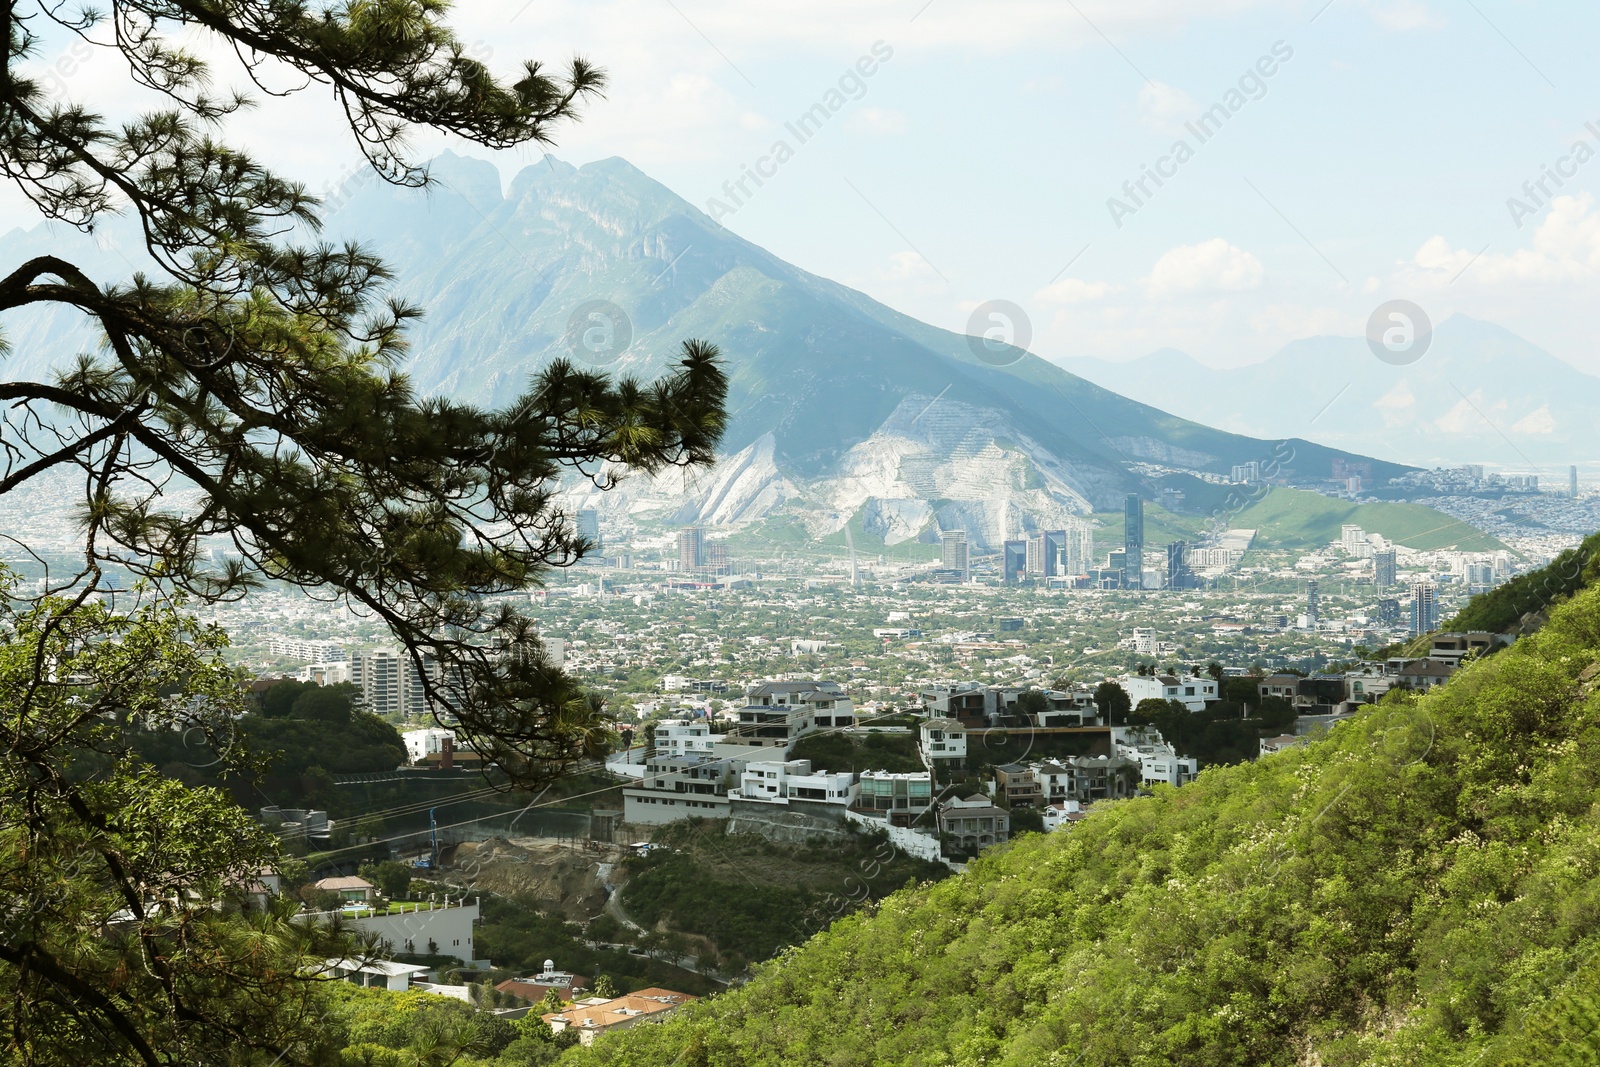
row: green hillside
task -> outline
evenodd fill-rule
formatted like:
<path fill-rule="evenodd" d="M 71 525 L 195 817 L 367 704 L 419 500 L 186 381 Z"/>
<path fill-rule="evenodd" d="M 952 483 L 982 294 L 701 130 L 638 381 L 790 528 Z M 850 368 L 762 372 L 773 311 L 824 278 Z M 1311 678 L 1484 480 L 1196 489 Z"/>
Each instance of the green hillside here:
<path fill-rule="evenodd" d="M 693 1007 L 660 1027 L 640 1027 L 565 1054 L 570 1065 L 1059 1065 L 1063 1067 L 1414 1064 L 1429 1067 L 1597 1062 L 1600 1029 L 1600 590 L 1589 589 L 1554 610 L 1547 626 L 1417 701 L 1375 707 L 1314 744 L 1249 764 L 1209 769 L 1191 786 L 1101 808 L 1069 832 L 1026 836 L 974 863 L 964 876 L 897 892 L 871 912 L 846 919 L 768 966 L 747 986 Z"/>
<path fill-rule="evenodd" d="M 1421 505 L 1402 503 L 1354 503 L 1303 490 L 1273 487 L 1259 500 L 1245 508 L 1228 522 L 1232 527 L 1257 529 L 1257 547 L 1275 549 L 1309 548 L 1339 540 L 1341 524 L 1354 523 L 1411 549 L 1434 550 L 1454 547 L 1464 551 L 1492 551 L 1506 548 L 1504 544 L 1467 523 Z"/>

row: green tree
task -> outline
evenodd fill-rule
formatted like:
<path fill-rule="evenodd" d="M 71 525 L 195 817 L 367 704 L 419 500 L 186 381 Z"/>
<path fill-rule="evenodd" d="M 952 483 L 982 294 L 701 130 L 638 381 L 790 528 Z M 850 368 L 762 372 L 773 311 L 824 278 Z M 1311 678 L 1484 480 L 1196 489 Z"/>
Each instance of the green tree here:
<path fill-rule="evenodd" d="M 1111 725 L 1125 725 L 1132 706 L 1131 699 L 1126 690 L 1114 680 L 1104 680 L 1096 687 L 1093 699 L 1102 721 Z"/>
<path fill-rule="evenodd" d="M 244 705 L 236 677 L 219 660 L 225 638 L 159 602 L 120 616 L 93 602 L 18 604 L 9 578 L 0 587 L 0 725 L 8 743 L 0 754 L 0 896 L 7 917 L 0 935 L 0 1024 L 9 1042 L 24 1041 L 31 1064 L 236 1062 L 252 1053 L 296 1063 L 315 1041 L 316 1005 L 303 990 L 305 962 L 355 954 L 355 946 L 329 929 L 292 920 L 298 903 L 285 897 L 265 910 L 244 907 L 239 891 L 280 856 L 277 840 L 215 788 L 191 788 L 156 774 L 129 745 L 130 723 L 201 736 L 236 770 L 248 766 L 249 754 L 225 741 Z"/>
<path fill-rule="evenodd" d="M 619 993 L 615 982 L 609 975 L 601 974 L 595 980 L 592 994 L 599 997 L 612 998 L 618 997 Z"/>
<path fill-rule="evenodd" d="M 552 481 L 572 471 L 609 485 L 614 472 L 711 463 L 724 423 L 725 375 L 713 347 L 687 341 L 677 367 L 653 385 L 581 370 L 561 359 L 548 365 L 509 407 L 492 411 L 441 398 L 419 399 L 398 367 L 417 308 L 384 293 L 390 271 L 368 251 L 298 238 L 319 228 L 316 198 L 223 141 L 245 98 L 210 93 L 213 70 L 175 41 L 198 30 L 255 69 L 284 65 L 304 76 L 299 89 L 330 85 L 364 152 L 385 180 L 420 187 L 429 177 L 402 153 L 409 132 L 428 126 L 495 149 L 546 140 L 604 85 L 602 73 L 581 59 L 559 74 L 531 62 L 508 83 L 465 54 L 434 0 L 390 0 L 330 7 L 301 0 L 262 5 L 181 0 L 113 0 L 109 14 L 6 2 L 7 55 L 0 73 L 0 170 L 50 219 L 89 230 L 120 209 L 136 216 L 159 275 L 95 279 L 61 256 L 39 255 L 0 277 L 0 313 L 25 306 L 75 316 L 104 336 L 104 349 L 46 377 L 0 383 L 8 423 L 0 493 L 70 471 L 82 481 L 83 587 L 100 584 L 109 565 L 206 598 L 237 596 L 264 578 L 328 592 L 384 621 L 408 651 L 435 706 L 448 704 L 462 734 L 517 781 L 535 781 L 603 750 L 610 732 L 601 706 L 550 665 L 527 617 L 491 596 L 521 589 L 588 548 L 551 499 Z M 41 11 L 86 34 L 108 19 L 117 27 L 111 44 L 139 82 L 165 95 L 166 109 L 114 126 L 78 100 L 58 105 L 17 65 L 38 53 Z M 238 555 L 216 567 L 201 544 L 224 537 Z M 188 489 L 180 508 L 163 489 L 175 477 Z"/>
<path fill-rule="evenodd" d="M 114 0 L 104 9 L 0 0 L 8 41 L 0 72 L 0 172 L 51 221 L 90 231 L 121 210 L 136 218 L 155 271 L 128 279 L 96 278 L 60 255 L 42 254 L 0 272 L 0 314 L 24 307 L 80 321 L 103 339 L 100 351 L 0 385 L 5 424 L 0 497 L 50 476 L 80 485 L 81 568 L 29 607 L 0 606 L 0 721 L 8 743 L 0 762 L 0 1014 L 10 1050 L 33 1064 L 302 1062 L 320 1057 L 316 962 L 355 950 L 327 929 L 286 919 L 292 902 L 260 914 L 221 904 L 281 854 L 279 844 L 221 794 L 158 777 L 127 744 L 133 725 L 202 735 L 224 776 L 258 774 L 236 681 L 215 659 L 222 635 L 179 620 L 169 598 L 226 599 L 269 579 L 339 598 L 383 621 L 405 648 L 437 708 L 448 707 L 458 732 L 517 783 L 537 782 L 604 750 L 611 734 L 603 703 L 549 665 L 531 621 L 497 596 L 523 589 L 588 548 L 552 500 L 555 479 L 573 472 L 607 486 L 614 472 L 709 464 L 723 429 L 726 376 L 714 347 L 690 341 L 664 378 L 647 384 L 551 362 L 502 410 L 418 397 L 399 367 L 416 308 L 385 293 L 390 271 L 366 249 L 319 242 L 316 198 L 227 143 L 231 119 L 251 101 L 209 89 L 215 74 L 185 40 L 198 33 L 256 73 L 286 66 L 300 81 L 273 93 L 329 89 L 373 167 L 388 182 L 420 187 L 429 177 L 402 153 L 408 134 L 430 127 L 494 149 L 548 141 L 604 83 L 583 59 L 558 72 L 530 62 L 507 81 L 467 55 L 436 0 L 388 0 L 351 4 Z M 138 83 L 166 97 L 161 110 L 112 125 L 88 101 L 58 101 L 25 70 L 50 22 L 116 54 Z M 148 606 L 120 619 L 93 601 L 118 572 L 143 580 Z M 339 717 L 338 697 L 300 691 L 263 721 Z M 327 804 L 333 786 L 326 767 L 307 768 L 302 803 Z M 417 1058 L 440 1062 L 450 1034 L 421 1034 Z M 211 539 L 230 545 L 229 563 L 212 565 Z"/>
<path fill-rule="evenodd" d="M 366 865 L 360 868 L 360 876 L 373 883 L 384 897 L 394 900 L 404 898 L 408 893 L 411 883 L 412 867 L 399 861 L 388 860 L 379 863 Z"/>

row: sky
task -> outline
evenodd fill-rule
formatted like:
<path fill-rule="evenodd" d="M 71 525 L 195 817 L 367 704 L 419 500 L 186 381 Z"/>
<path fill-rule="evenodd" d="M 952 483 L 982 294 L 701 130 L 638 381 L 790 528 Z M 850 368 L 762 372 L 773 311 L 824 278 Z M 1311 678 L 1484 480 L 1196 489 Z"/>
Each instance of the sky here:
<path fill-rule="evenodd" d="M 1405 299 L 1435 324 L 1458 312 L 1499 323 L 1579 368 L 1600 375 L 1600 302 L 1593 299 L 1600 276 L 1600 5 L 1486 0 L 766 0 L 461 0 L 450 18 L 472 53 L 507 74 L 529 57 L 557 64 L 578 53 L 607 68 L 611 86 L 577 124 L 557 130 L 552 154 L 574 164 L 621 155 L 746 239 L 939 327 L 978 334 L 993 325 L 1048 359 L 1090 356 L 1122 362 L 1168 346 L 1215 367 L 1259 363 L 1291 340 L 1323 334 L 1362 335 L 1379 306 Z M 230 126 L 229 136 L 312 189 L 330 188 L 360 160 L 325 91 L 267 100 Z M 35 62 L 69 94 L 107 109 L 136 106 L 114 54 L 75 55 L 53 38 Z M 497 161 L 506 179 L 542 156 L 537 146 L 497 154 L 429 133 L 413 141 L 419 158 L 446 148 Z M 0 230 L 29 222 L 26 204 L 0 190 Z M 799 135 L 789 127 L 820 103 L 826 116 Z M 1016 306 L 1009 319 L 986 319 L 991 300 Z"/>

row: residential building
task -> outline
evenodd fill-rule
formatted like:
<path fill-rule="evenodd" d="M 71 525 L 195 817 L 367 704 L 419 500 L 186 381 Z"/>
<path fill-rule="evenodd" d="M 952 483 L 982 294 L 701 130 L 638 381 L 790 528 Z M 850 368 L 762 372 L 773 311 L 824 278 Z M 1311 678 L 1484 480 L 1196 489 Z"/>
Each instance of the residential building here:
<path fill-rule="evenodd" d="M 454 741 L 454 731 L 434 727 L 404 731 L 401 735 L 407 750 L 408 762 L 414 765 L 422 763 L 430 756 L 438 756 L 446 741 Z"/>
<path fill-rule="evenodd" d="M 1129 696 L 1135 708 L 1144 699 L 1173 700 L 1181 702 L 1191 711 L 1201 711 L 1219 698 L 1217 681 L 1208 675 L 1130 675 L 1116 679 Z"/>
<path fill-rule="evenodd" d="M 1146 789 L 1161 783 L 1180 787 L 1192 781 L 1199 774 L 1198 759 L 1180 756 L 1172 745 L 1166 742 L 1158 731 L 1151 727 L 1120 727 L 1112 729 L 1113 748 L 1116 755 L 1133 761 L 1138 767 L 1140 785 Z"/>
<path fill-rule="evenodd" d="M 954 848 L 969 853 L 1009 839 L 1009 812 L 994 805 L 988 798 L 976 795 L 964 799 L 954 798 L 941 802 L 938 806 L 938 824 L 941 836 L 947 839 Z"/>
<path fill-rule="evenodd" d="M 656 755 L 671 756 L 694 754 L 710 754 L 719 736 L 712 733 L 709 722 L 704 719 L 673 718 L 656 722 L 653 737 L 653 750 Z"/>
<path fill-rule="evenodd" d="M 339 959 L 326 961 L 323 973 L 328 974 L 349 983 L 369 988 L 377 988 L 395 992 L 407 992 L 430 968 L 426 966 L 402 964 L 380 959 L 364 960 Z"/>
<path fill-rule="evenodd" d="M 376 897 L 376 887 L 371 883 L 359 877 L 350 876 L 325 878 L 315 882 L 312 887 L 318 891 L 336 892 L 345 903 L 369 902 Z"/>
<path fill-rule="evenodd" d="M 941 533 L 941 548 L 942 552 L 941 567 L 944 571 L 958 573 L 960 582 L 966 582 L 970 577 L 969 552 L 966 530 L 948 530 Z"/>
<path fill-rule="evenodd" d="M 855 722 L 853 701 L 837 683 L 805 681 L 763 683 L 748 688 L 746 706 L 739 711 L 735 725 L 718 740 L 712 751 L 725 758 L 740 758 L 743 749 L 776 748 L 787 752 L 800 737 L 817 729 L 834 729 L 852 726 Z"/>
<path fill-rule="evenodd" d="M 905 772 L 865 771 L 860 774 L 856 804 L 857 809 L 868 812 L 914 816 L 927 810 L 932 803 L 932 779 L 929 772 Z"/>
<path fill-rule="evenodd" d="M 736 762 L 702 753 L 674 756 L 654 756 L 649 759 L 639 785 L 623 788 L 624 822 L 645 825 L 660 825 L 694 817 L 727 818 L 730 810 L 727 788 L 737 778 Z"/>
<path fill-rule="evenodd" d="M 1386 589 L 1396 584 L 1396 572 L 1397 554 L 1395 549 L 1389 548 L 1374 552 L 1372 557 L 1374 570 L 1374 584 L 1380 589 Z"/>
<path fill-rule="evenodd" d="M 1011 763 L 993 767 L 996 796 L 1005 798 L 1010 808 L 1036 806 L 1042 799 L 1041 784 L 1032 767 L 1021 763 Z"/>
<path fill-rule="evenodd" d="M 1044 805 L 1042 812 L 1043 830 L 1048 833 L 1071 825 L 1087 817 L 1087 813 L 1078 800 L 1064 800 Z"/>
<path fill-rule="evenodd" d="M 533 1004 L 541 1003 L 549 991 L 554 990 L 562 1000 L 572 1002 L 577 994 L 588 988 L 589 978 L 555 969 L 553 960 L 546 960 L 544 970 L 530 977 L 506 979 L 495 986 L 496 991 L 510 994 Z"/>
<path fill-rule="evenodd" d="M 1412 594 L 1409 629 L 1412 634 L 1425 634 L 1437 629 L 1439 624 L 1439 609 L 1436 586 L 1429 582 L 1417 582 L 1412 585 Z"/>
<path fill-rule="evenodd" d="M 813 771 L 810 760 L 799 759 L 783 761 L 758 761 L 749 763 L 740 775 L 738 789 L 728 794 L 730 800 L 758 801 L 784 803 L 791 799 L 851 806 L 856 800 L 858 788 L 851 772 Z"/>
<path fill-rule="evenodd" d="M 369 936 L 386 951 L 394 953 L 440 955 L 452 957 L 466 964 L 474 964 L 474 929 L 480 913 L 478 900 L 467 903 L 464 897 L 455 902 L 402 905 L 399 911 L 383 911 L 360 907 L 353 916 L 346 914 L 342 920 L 347 929 Z"/>
<path fill-rule="evenodd" d="M 934 717 L 919 723 L 920 749 L 924 762 L 949 761 L 964 761 L 968 755 L 967 729 L 959 720 L 943 717 Z"/>
<path fill-rule="evenodd" d="M 592 552 L 597 553 L 603 547 L 598 514 L 597 510 L 590 508 L 585 508 L 578 511 L 575 518 L 575 530 L 578 536 L 588 542 Z"/>
<path fill-rule="evenodd" d="M 1309 738 L 1301 736 L 1286 734 L 1271 738 L 1261 739 L 1259 746 L 1259 756 L 1267 756 L 1294 747 L 1306 744 Z"/>
<path fill-rule="evenodd" d="M 1403 688 L 1426 691 L 1444 683 L 1458 668 L 1454 665 L 1427 659 L 1420 659 L 1408 663 L 1399 670 L 1397 685 Z"/>
<path fill-rule="evenodd" d="M 1514 636 L 1481 631 L 1466 632 L 1445 632 L 1432 635 L 1428 659 L 1458 667 L 1466 656 L 1475 653 L 1481 655 L 1498 646 L 1512 644 Z"/>
<path fill-rule="evenodd" d="M 703 530 L 696 525 L 678 532 L 676 544 L 679 570 L 683 572 L 693 572 L 700 569 L 704 562 L 704 539 Z"/>
<path fill-rule="evenodd" d="M 348 648 L 338 641 L 306 639 L 283 635 L 272 635 L 268 641 L 268 650 L 271 655 L 304 660 L 314 663 L 324 663 L 345 662 L 348 657 Z"/>
<path fill-rule="evenodd" d="M 541 1016 L 556 1034 L 570 1029 L 576 1031 L 581 1045 L 590 1046 L 598 1034 L 624 1030 L 643 1023 L 660 1023 L 678 1008 L 699 998 L 689 995 L 652 987 L 625 996 L 609 999 L 594 997 L 575 1002 L 565 1011 Z"/>

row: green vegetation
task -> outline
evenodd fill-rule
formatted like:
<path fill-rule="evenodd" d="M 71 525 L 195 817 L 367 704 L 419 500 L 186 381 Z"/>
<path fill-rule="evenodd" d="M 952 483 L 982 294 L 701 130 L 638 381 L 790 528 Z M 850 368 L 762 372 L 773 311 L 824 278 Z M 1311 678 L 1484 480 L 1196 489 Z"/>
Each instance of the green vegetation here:
<path fill-rule="evenodd" d="M 830 731 L 814 733 L 801 738 L 792 749 L 789 758 L 810 760 L 815 770 L 860 772 L 873 769 L 893 772 L 913 772 L 926 770 L 917 754 L 915 734 L 884 734 L 850 735 Z"/>
<path fill-rule="evenodd" d="M 555 1061 L 563 1050 L 576 1044 L 577 1034 L 554 1035 L 538 1015 L 532 1013 L 514 1021 L 477 1010 L 474 1004 L 421 991 L 396 993 L 339 982 L 327 983 L 322 999 L 326 1007 L 320 1041 L 331 1063 L 349 1067 L 538 1067 Z"/>
<path fill-rule="evenodd" d="M 965 876 L 894 894 L 869 913 L 855 914 L 764 968 L 750 984 L 667 1022 L 567 1053 L 570 1064 L 880 1064 L 1283 1065 L 1419 1064 L 1428 1067 L 1591 1061 L 1596 1040 L 1600 885 L 1600 592 L 1591 588 L 1555 609 L 1547 626 L 1504 652 L 1469 665 L 1446 686 L 1410 702 L 1374 706 L 1309 746 L 1250 763 L 1207 770 L 1193 785 L 1103 807 L 1067 833 L 1026 836 L 975 861 Z"/>
<path fill-rule="evenodd" d="M 881 834 L 853 833 L 846 837 L 816 837 L 807 845 L 777 843 L 755 834 L 727 834 L 724 821 L 694 820 L 661 828 L 654 841 L 668 847 L 651 850 L 650 856 L 628 860 L 629 880 L 623 891 L 623 904 L 637 923 L 705 938 L 714 946 L 727 971 L 741 971 L 748 961 L 766 959 L 778 950 L 805 940 L 833 920 L 912 881 L 941 878 L 949 873 L 943 866 L 913 859 L 894 849 Z"/>
<path fill-rule="evenodd" d="M 1266 549 L 1312 548 L 1339 541 L 1341 524 L 1354 523 L 1408 547 L 1423 551 L 1455 547 L 1463 551 L 1492 551 L 1506 548 L 1501 542 L 1462 521 L 1422 505 L 1390 502 L 1352 503 L 1304 490 L 1274 487 L 1229 520 L 1231 527 L 1257 529 L 1257 546 Z"/>

